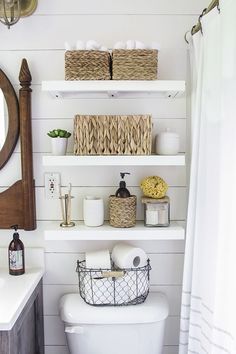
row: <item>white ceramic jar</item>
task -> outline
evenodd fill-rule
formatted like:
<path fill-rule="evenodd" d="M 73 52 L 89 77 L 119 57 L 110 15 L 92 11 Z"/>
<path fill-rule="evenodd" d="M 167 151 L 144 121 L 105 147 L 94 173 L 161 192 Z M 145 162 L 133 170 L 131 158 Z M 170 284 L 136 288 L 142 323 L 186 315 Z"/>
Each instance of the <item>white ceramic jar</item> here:
<path fill-rule="evenodd" d="M 161 155 L 175 155 L 179 153 L 180 147 L 180 138 L 178 134 L 174 132 L 172 132 L 168 129 L 165 129 L 167 130 L 156 135 L 155 142 L 155 148 L 156 154 Z"/>
<path fill-rule="evenodd" d="M 104 203 L 102 198 L 90 196 L 87 196 L 83 201 L 83 212 L 84 222 L 86 226 L 96 227 L 99 226 L 103 225 L 104 221 Z"/>

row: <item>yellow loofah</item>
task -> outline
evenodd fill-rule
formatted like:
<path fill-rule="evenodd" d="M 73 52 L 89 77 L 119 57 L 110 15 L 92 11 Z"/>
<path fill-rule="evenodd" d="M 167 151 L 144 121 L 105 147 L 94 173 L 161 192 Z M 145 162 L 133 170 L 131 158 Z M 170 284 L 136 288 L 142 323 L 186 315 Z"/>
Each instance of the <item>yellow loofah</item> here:
<path fill-rule="evenodd" d="M 167 183 L 160 177 L 156 176 L 151 176 L 143 179 L 140 186 L 145 196 L 152 198 L 163 198 L 166 194 L 168 187 Z"/>

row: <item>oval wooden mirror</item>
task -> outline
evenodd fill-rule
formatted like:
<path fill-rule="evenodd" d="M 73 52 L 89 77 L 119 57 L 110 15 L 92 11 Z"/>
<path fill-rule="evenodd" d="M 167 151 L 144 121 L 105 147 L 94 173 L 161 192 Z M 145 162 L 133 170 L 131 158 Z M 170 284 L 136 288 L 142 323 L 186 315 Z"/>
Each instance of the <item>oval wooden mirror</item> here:
<path fill-rule="evenodd" d="M 19 228 L 27 230 L 34 230 L 36 227 L 35 190 L 35 184 L 33 176 L 32 138 L 31 117 L 31 76 L 26 59 L 23 58 L 19 76 L 20 86 L 18 99 L 10 82 L 4 73 L 0 69 L 0 88 L 3 104 L 7 109 L 9 117 L 6 119 L 4 111 L 0 115 L 0 124 L 2 116 L 4 117 L 4 122 L 2 125 L 7 132 L 6 137 L 1 133 L 1 144 L 2 148 L 0 151 L 0 168 L 6 164 L 12 153 L 16 144 L 20 130 L 21 171 L 22 179 L 17 181 L 7 189 L 0 193 L 0 228 L 8 229 L 12 225 L 17 224 Z M 4 127 L 8 124 L 8 128 Z"/>
<path fill-rule="evenodd" d="M 6 164 L 15 148 L 19 135 L 19 113 L 18 100 L 12 84 L 2 70 L 0 69 L 0 123 L 0 169 Z"/>

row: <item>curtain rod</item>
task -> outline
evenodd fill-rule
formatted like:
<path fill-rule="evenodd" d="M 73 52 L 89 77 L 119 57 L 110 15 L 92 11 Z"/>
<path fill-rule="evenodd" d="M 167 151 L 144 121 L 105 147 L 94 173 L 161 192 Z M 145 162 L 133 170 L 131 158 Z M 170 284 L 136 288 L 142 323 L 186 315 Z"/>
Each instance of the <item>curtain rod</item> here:
<path fill-rule="evenodd" d="M 202 13 L 199 17 L 198 23 L 194 26 L 193 27 L 191 31 L 192 36 L 193 35 L 199 31 L 202 30 L 201 21 L 201 17 L 205 15 L 210 12 L 210 11 L 216 7 L 219 7 L 219 0 L 212 0 L 212 1 L 208 7 L 204 9 Z"/>

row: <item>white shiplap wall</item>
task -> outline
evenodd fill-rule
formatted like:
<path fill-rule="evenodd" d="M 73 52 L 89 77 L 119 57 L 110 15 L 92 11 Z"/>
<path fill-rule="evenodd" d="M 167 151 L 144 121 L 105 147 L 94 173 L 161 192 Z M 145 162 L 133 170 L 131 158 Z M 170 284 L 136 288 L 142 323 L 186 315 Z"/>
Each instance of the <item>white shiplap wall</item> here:
<path fill-rule="evenodd" d="M 155 133 L 169 127 L 181 135 L 181 152 L 186 151 L 186 99 L 168 100 L 72 100 L 55 101 L 46 94 L 41 92 L 41 80 L 64 79 L 64 57 L 63 44 L 66 39 L 72 43 L 79 39 L 85 40 L 94 39 L 109 47 L 118 40 L 136 38 L 147 43 L 155 41 L 161 44 L 159 59 L 159 79 L 186 79 L 187 52 L 183 37 L 186 31 L 195 23 L 197 16 L 206 5 L 206 0 L 147 0 L 122 0 L 115 2 L 108 0 L 72 0 L 68 1 L 58 0 L 39 0 L 38 8 L 34 15 L 21 21 L 10 29 L 0 26 L 0 65 L 18 90 L 18 75 L 21 59 L 26 57 L 32 74 L 32 112 L 34 167 L 36 183 L 37 214 L 38 228 L 33 232 L 21 232 L 22 238 L 26 246 L 45 246 L 46 254 L 46 274 L 44 280 L 44 301 L 46 354 L 66 354 L 67 350 L 62 324 L 59 319 L 57 305 L 59 297 L 64 293 L 77 291 L 77 280 L 74 268 L 78 255 L 89 249 L 96 249 L 106 246 L 112 247 L 113 242 L 44 242 L 43 233 L 47 220 L 60 220 L 59 202 L 44 199 L 44 171 L 41 159 L 43 154 L 50 151 L 50 142 L 45 133 L 50 129 L 60 127 L 72 130 L 74 113 L 91 114 L 129 114 L 152 113 L 154 120 Z M 164 354 L 177 354 L 180 302 L 184 244 L 180 241 L 143 242 L 135 242 L 149 253 L 153 268 L 151 281 L 153 290 L 165 292 L 169 298 L 170 314 L 167 324 Z M 107 198 L 109 194 L 115 190 L 119 177 L 120 168 L 53 168 L 46 171 L 61 171 L 62 183 L 65 187 L 71 181 L 73 185 L 73 194 L 77 197 L 73 202 L 73 218 L 82 219 L 82 197 L 86 194 L 95 194 Z M 162 176 L 170 186 L 169 193 L 172 204 L 172 220 L 184 220 L 186 212 L 186 180 L 184 167 L 150 167 L 144 168 L 130 167 L 131 176 L 127 180 L 129 187 L 135 194 L 140 195 L 139 184 L 142 177 L 154 174 Z M 0 171 L 0 191 L 4 189 L 20 177 L 19 143 L 7 166 Z M 0 246 L 8 245 L 12 232 L 0 230 Z M 142 220 L 142 209 L 138 208 L 138 218 Z M 73 149 L 71 140 L 69 150 Z"/>

